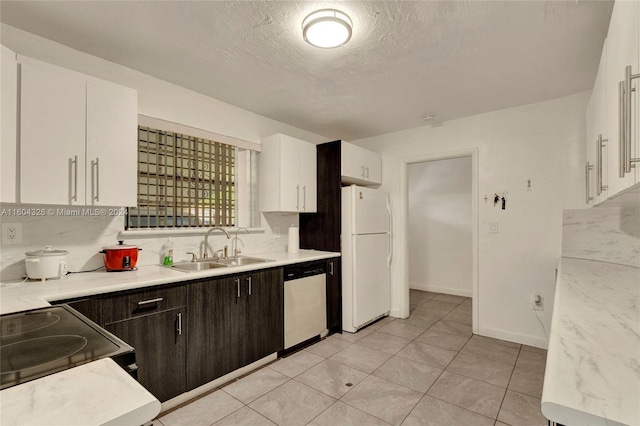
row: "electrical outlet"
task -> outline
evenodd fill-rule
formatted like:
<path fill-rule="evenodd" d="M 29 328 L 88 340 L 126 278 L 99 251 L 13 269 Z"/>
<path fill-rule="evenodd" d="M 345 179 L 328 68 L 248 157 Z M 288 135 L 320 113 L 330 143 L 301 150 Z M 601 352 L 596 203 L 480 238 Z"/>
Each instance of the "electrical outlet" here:
<path fill-rule="evenodd" d="M 533 300 L 532 298 L 531 306 L 533 310 L 542 311 L 544 310 L 544 299 L 541 295 L 537 294 L 539 295 L 534 295 Z"/>
<path fill-rule="evenodd" d="M 273 234 L 274 234 L 273 238 L 276 239 L 280 239 L 281 237 L 280 227 L 274 227 Z"/>
<path fill-rule="evenodd" d="M 22 223 L 2 223 L 2 245 L 13 245 L 22 244 Z"/>
<path fill-rule="evenodd" d="M 491 234 L 495 234 L 499 233 L 498 222 L 496 221 L 491 221 L 490 223 L 489 221 L 490 228 L 489 233 Z"/>

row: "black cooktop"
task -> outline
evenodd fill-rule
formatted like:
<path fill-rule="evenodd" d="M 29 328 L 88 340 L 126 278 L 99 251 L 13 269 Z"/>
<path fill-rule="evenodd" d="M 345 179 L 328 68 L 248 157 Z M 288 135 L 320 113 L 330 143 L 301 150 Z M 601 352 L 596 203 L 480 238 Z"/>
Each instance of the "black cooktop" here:
<path fill-rule="evenodd" d="M 107 332 L 67 305 L 62 305 L 30 311 L 0 316 L 0 390 L 5 388 L 102 358 L 120 356 L 131 353 L 131 359 L 124 362 L 135 362 L 135 356 L 132 348 L 124 342 Z"/>

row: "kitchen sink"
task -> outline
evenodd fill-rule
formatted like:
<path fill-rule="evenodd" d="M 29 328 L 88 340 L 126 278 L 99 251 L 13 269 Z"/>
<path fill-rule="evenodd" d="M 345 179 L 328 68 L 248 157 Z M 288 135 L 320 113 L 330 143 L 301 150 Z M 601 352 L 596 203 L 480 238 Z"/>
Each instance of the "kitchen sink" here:
<path fill-rule="evenodd" d="M 243 257 L 220 259 L 216 262 L 231 266 L 240 266 L 254 264 L 259 263 L 272 262 L 273 260 L 259 258 L 247 257 L 243 256 Z"/>
<path fill-rule="evenodd" d="M 173 268 L 183 271 L 191 272 L 200 271 L 218 268 L 225 268 L 230 265 L 222 263 L 211 261 L 201 261 L 199 262 L 186 262 L 176 263 L 172 265 L 172 269 Z"/>

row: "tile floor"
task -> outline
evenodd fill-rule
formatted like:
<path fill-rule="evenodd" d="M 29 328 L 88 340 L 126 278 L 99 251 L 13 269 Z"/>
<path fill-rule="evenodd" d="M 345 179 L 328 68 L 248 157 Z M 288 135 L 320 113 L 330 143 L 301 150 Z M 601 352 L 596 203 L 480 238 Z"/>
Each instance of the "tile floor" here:
<path fill-rule="evenodd" d="M 385 318 L 354 334 L 335 334 L 301 351 L 279 360 L 154 420 L 155 426 L 204 425 L 325 425 L 331 426 L 364 425 L 545 425 L 546 421 L 539 410 L 546 356 L 546 351 L 509 342 L 471 335 L 471 299 L 463 297 L 411 290 L 411 317 L 405 320 Z"/>

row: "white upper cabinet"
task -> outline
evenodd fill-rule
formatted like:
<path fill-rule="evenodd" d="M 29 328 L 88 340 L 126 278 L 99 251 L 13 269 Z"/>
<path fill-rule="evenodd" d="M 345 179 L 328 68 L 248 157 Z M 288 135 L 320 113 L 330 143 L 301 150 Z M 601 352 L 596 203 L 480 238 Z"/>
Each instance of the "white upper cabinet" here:
<path fill-rule="evenodd" d="M 16 201 L 17 161 L 17 102 L 18 74 L 16 55 L 17 54 L 4 46 L 0 46 L 1 50 L 0 92 L 1 104 L 0 109 L 1 113 L 0 146 L 1 173 L 0 178 L 0 201 L 12 203 Z"/>
<path fill-rule="evenodd" d="M 630 65 L 632 74 L 640 74 L 639 60 L 640 56 L 640 14 L 639 10 L 640 2 L 636 1 L 616 1 L 614 5 L 607 38 L 606 71 L 606 90 L 607 106 L 606 117 L 608 137 L 608 196 L 612 196 L 637 182 L 639 164 L 622 178 L 620 176 L 620 122 L 622 103 L 619 97 L 619 82 L 625 81 L 625 68 Z M 631 157 L 636 158 L 640 157 L 640 145 L 638 135 L 638 102 L 640 91 L 640 79 L 636 79 L 631 81 L 635 91 L 631 92 Z"/>
<path fill-rule="evenodd" d="M 280 133 L 261 139 L 262 149 L 259 156 L 260 160 L 259 201 L 261 211 L 268 212 L 300 212 L 315 213 L 317 209 L 317 157 L 315 145 Z"/>
<path fill-rule="evenodd" d="M 19 57 L 21 81 L 20 102 L 20 195 L 19 202 L 40 204 L 136 206 L 137 199 L 137 94 L 134 90 L 30 59 Z"/>
<path fill-rule="evenodd" d="M 378 184 L 382 184 L 382 163 L 381 156 L 378 154 L 355 145 L 342 141 L 341 144 L 341 174 L 343 183 L 365 185 Z"/>
<path fill-rule="evenodd" d="M 587 167 L 589 167 L 587 175 L 585 203 L 589 205 L 594 205 L 606 200 L 608 192 L 607 185 L 609 179 L 608 172 L 608 149 L 607 112 L 606 69 L 606 62 L 607 46 L 605 42 L 595 83 L 587 108 L 586 117 L 587 128 L 586 139 Z"/>

